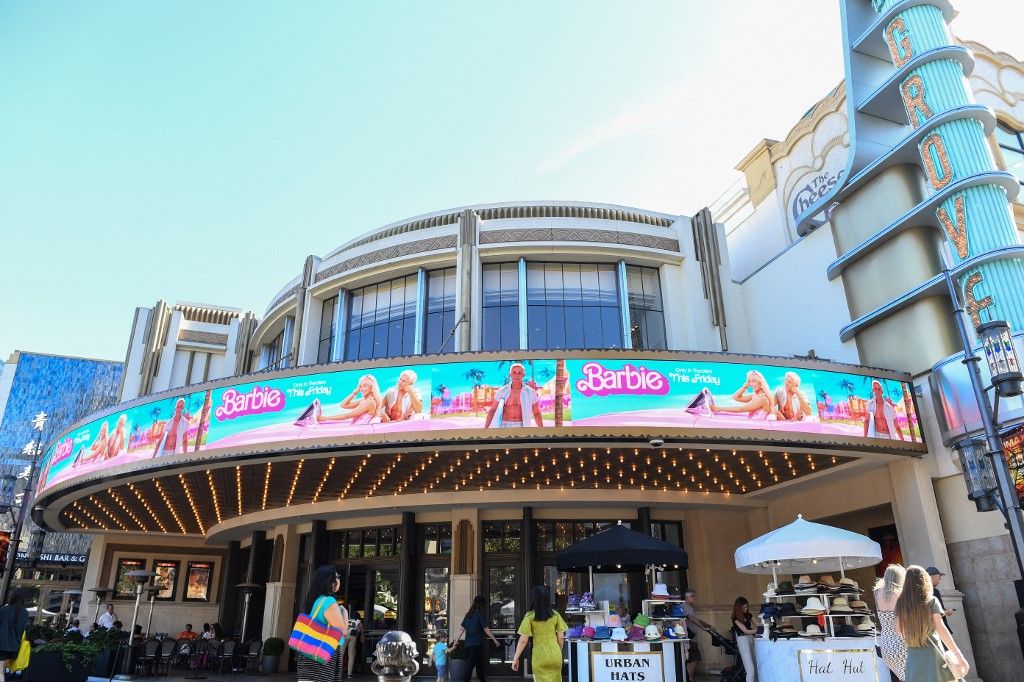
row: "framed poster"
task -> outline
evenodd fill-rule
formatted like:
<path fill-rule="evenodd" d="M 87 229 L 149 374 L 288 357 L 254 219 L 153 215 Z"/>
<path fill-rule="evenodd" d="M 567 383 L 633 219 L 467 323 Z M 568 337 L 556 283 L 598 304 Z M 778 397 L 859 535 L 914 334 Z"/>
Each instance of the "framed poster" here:
<path fill-rule="evenodd" d="M 184 601 L 209 601 L 214 563 L 209 561 L 188 561 L 187 569 Z"/>
<path fill-rule="evenodd" d="M 146 561 L 143 559 L 129 558 L 120 558 L 117 562 L 115 575 L 113 599 L 134 599 L 136 595 L 136 584 L 134 580 L 126 574 L 131 571 L 142 570 L 146 570 Z"/>
<path fill-rule="evenodd" d="M 154 560 L 153 571 L 157 574 L 153 580 L 154 585 L 162 589 L 156 594 L 156 600 L 161 600 L 170 601 L 175 600 L 177 580 L 180 564 L 178 560 Z"/>

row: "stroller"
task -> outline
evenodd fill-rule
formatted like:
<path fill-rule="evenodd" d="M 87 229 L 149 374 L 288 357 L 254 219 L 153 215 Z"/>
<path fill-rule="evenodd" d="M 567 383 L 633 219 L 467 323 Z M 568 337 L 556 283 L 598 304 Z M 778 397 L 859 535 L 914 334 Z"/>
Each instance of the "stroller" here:
<path fill-rule="evenodd" d="M 723 649 L 724 653 L 734 658 L 734 664 L 723 669 L 720 678 L 721 682 L 745 682 L 746 678 L 746 674 L 741 657 L 739 655 L 739 650 L 735 639 L 725 636 L 713 627 L 709 626 L 706 630 L 710 636 L 712 646 Z"/>

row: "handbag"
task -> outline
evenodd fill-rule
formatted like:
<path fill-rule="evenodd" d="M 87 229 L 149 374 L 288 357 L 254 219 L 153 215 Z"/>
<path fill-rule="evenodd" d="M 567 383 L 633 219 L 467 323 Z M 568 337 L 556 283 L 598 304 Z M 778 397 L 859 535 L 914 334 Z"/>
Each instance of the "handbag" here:
<path fill-rule="evenodd" d="M 31 651 L 31 645 L 23 633 L 17 656 L 14 660 L 9 663 L 8 667 L 13 673 L 27 668 L 29 664 Z"/>
<path fill-rule="evenodd" d="M 324 605 L 328 603 L 335 603 L 329 598 L 320 597 L 311 615 L 300 613 L 295 622 L 288 643 L 290 648 L 311 658 L 322 664 L 328 664 L 337 649 L 346 639 L 341 629 L 317 622 L 316 619 L 324 609 Z"/>
<path fill-rule="evenodd" d="M 953 676 L 955 680 L 960 680 L 965 679 L 970 670 L 970 666 L 965 659 L 960 663 L 953 652 L 949 650 L 934 637 L 930 637 L 931 642 L 936 649 L 944 663 L 944 667 L 948 669 Z"/>

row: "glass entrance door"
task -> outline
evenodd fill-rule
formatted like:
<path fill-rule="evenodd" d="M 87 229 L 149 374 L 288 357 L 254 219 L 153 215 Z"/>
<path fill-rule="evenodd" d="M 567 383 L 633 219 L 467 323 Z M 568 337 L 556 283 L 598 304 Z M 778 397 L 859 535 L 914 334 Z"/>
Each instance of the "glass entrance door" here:
<path fill-rule="evenodd" d="M 484 595 L 487 600 L 489 626 L 495 637 L 499 642 L 499 646 L 495 646 L 489 640 L 484 643 L 489 653 L 488 674 L 503 675 L 519 675 L 511 670 L 511 661 L 514 654 L 518 637 L 516 630 L 524 613 L 523 604 L 524 593 L 522 571 L 519 562 L 486 562 L 484 569 Z"/>

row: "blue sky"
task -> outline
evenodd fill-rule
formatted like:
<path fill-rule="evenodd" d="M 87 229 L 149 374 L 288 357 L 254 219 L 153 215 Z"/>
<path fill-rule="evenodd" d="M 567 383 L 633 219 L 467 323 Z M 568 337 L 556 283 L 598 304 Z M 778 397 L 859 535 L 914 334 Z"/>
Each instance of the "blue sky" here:
<path fill-rule="evenodd" d="M 325 254 L 359 233 L 417 214 L 471 203 L 552 199 L 602 201 L 689 215 L 710 203 L 739 176 L 733 167 L 763 136 L 778 139 L 843 76 L 837 0 L 615 2 L 596 0 L 569 2 L 68 2 L 0 0 L 0 334 L 0 360 L 16 349 L 115 359 L 124 357 L 134 308 L 162 299 L 217 303 L 261 312 L 277 290 L 300 271 L 306 254 Z M 954 32 L 1024 58 L 1020 11 L 1011 0 L 961 0 Z"/>

